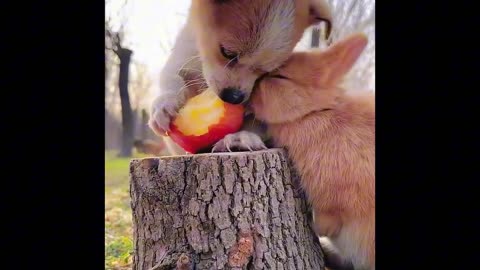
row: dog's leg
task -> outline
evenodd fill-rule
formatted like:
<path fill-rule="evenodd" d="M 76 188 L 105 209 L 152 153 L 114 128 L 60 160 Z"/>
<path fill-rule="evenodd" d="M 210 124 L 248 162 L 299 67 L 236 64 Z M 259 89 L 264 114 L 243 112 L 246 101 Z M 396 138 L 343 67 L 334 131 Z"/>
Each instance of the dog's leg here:
<path fill-rule="evenodd" d="M 244 151 L 254 151 L 258 150 L 267 149 L 265 142 L 268 142 L 268 137 L 266 131 L 266 126 L 258 120 L 255 119 L 253 114 L 248 112 L 245 117 L 244 122 L 240 131 L 235 133 L 230 134 L 226 136 L 215 144 L 212 149 L 212 152 L 221 152 Z"/>
<path fill-rule="evenodd" d="M 184 104 L 187 98 L 185 84 L 185 73 L 195 72 L 201 75 L 201 67 L 194 36 L 187 22 L 178 35 L 171 53 L 164 67 L 161 72 L 160 79 L 159 93 L 154 100 L 151 109 L 149 124 L 150 128 L 158 135 L 163 136 L 168 131 L 171 120 L 177 113 L 179 108 Z M 189 68 L 193 66 L 195 68 Z"/>

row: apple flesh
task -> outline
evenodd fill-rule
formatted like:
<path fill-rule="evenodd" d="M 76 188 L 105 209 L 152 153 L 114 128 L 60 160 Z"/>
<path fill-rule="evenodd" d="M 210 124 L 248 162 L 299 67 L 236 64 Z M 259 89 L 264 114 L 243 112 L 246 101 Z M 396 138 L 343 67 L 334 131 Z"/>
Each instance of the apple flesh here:
<path fill-rule="evenodd" d="M 236 132 L 241 128 L 243 122 L 244 112 L 244 107 L 241 105 L 235 105 L 223 102 L 213 91 L 206 89 L 204 92 L 190 99 L 186 102 L 185 106 L 180 109 L 176 117 L 172 122 L 170 126 L 170 131 L 168 135 L 172 140 L 189 153 L 194 154 L 202 150 L 210 147 L 228 134 Z"/>

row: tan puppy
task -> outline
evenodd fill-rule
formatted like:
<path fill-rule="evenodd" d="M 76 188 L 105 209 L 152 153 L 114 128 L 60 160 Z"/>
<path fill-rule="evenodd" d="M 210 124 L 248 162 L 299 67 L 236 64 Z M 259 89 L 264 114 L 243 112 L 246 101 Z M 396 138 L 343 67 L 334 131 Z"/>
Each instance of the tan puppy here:
<path fill-rule="evenodd" d="M 285 147 L 301 176 L 302 185 L 313 208 L 315 220 L 315 229 L 319 235 L 328 237 L 332 242 L 335 249 L 324 249 L 332 269 L 348 269 L 350 263 L 357 269 L 375 269 L 375 97 L 373 91 L 352 95 L 347 94 L 337 86 L 343 77 L 357 60 L 367 43 L 366 35 L 356 33 L 325 51 L 316 51 L 294 54 L 283 67 L 262 78 L 251 99 L 251 105 L 257 118 L 267 123 L 269 132 L 276 146 Z M 331 253 L 337 248 L 340 256 Z M 322 240 L 323 248 L 327 247 Z"/>

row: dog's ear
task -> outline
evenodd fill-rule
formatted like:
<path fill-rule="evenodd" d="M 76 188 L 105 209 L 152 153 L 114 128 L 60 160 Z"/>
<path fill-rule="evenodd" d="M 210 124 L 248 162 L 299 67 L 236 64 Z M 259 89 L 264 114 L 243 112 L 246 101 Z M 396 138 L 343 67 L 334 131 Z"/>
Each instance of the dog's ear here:
<path fill-rule="evenodd" d="M 330 6 L 329 5 L 326 0 L 308 0 L 310 1 L 309 5 L 310 5 L 309 9 L 310 23 L 311 25 L 320 23 L 321 22 L 325 22 L 326 26 L 326 38 L 328 39 L 330 35 L 332 29 L 333 23 L 333 17 Z"/>
<path fill-rule="evenodd" d="M 368 43 L 368 37 L 363 33 L 354 33 L 340 41 L 339 41 L 326 50 L 317 50 L 309 54 L 308 64 L 312 71 L 316 74 L 315 79 L 315 83 L 321 88 L 320 86 L 331 85 L 337 83 L 351 69 L 361 55 Z"/>

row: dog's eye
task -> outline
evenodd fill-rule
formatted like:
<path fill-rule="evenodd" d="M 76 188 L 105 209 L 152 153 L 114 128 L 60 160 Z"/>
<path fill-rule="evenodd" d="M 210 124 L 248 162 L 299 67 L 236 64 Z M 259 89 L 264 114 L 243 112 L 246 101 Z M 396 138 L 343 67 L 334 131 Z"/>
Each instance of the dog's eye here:
<path fill-rule="evenodd" d="M 230 51 L 226 49 L 221 45 L 220 46 L 220 51 L 223 57 L 224 57 L 229 60 L 236 61 L 237 58 L 238 60 L 238 54 L 234 52 Z M 234 59 L 236 60 L 233 60 Z"/>
<path fill-rule="evenodd" d="M 288 80 L 289 78 L 279 74 L 275 74 L 277 75 L 272 75 L 269 77 L 281 79 L 285 79 Z"/>

